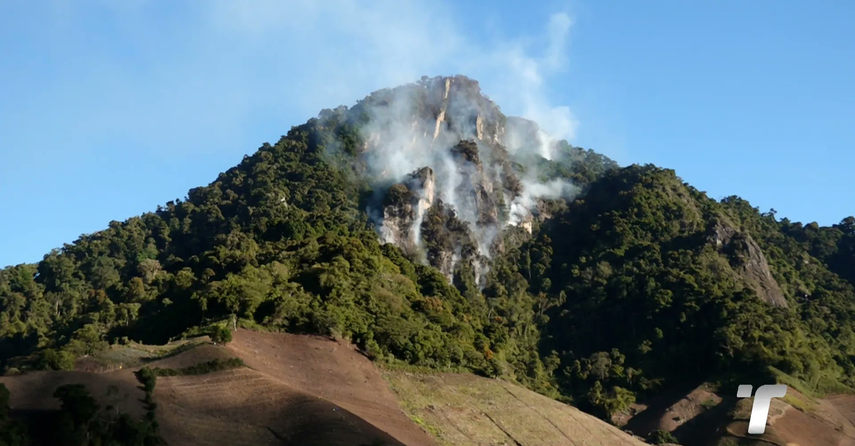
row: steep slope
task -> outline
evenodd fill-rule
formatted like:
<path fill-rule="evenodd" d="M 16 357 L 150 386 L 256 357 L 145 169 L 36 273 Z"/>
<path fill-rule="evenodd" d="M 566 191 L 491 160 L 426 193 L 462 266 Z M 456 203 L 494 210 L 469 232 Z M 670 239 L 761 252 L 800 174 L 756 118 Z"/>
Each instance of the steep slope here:
<path fill-rule="evenodd" d="M 250 368 L 284 385 L 329 402 L 339 409 L 354 414 L 400 442 L 409 445 L 430 445 L 434 444 L 428 435 L 412 423 L 402 412 L 375 365 L 350 344 L 312 336 L 304 336 L 239 330 L 234 333 L 234 341 L 228 345 L 229 352 L 243 359 Z"/>
<path fill-rule="evenodd" d="M 642 446 L 647 444 L 604 422 L 574 408 L 501 380 L 492 380 L 466 374 L 428 374 L 388 371 L 385 375 L 408 413 L 435 435 L 443 446 L 535 445 L 600 446 Z"/>
<path fill-rule="evenodd" d="M 162 376 L 157 379 L 154 397 L 161 436 L 171 445 L 280 445 L 291 444 L 327 446 L 381 445 L 434 445 L 429 436 L 402 413 L 375 366 L 350 345 L 313 337 L 257 333 L 241 330 L 235 333 L 235 341 L 228 348 L 203 344 L 163 359 L 145 362 L 147 367 L 177 370 L 217 359 L 246 357 L 249 367 L 191 376 Z M 134 374 L 138 366 L 104 373 L 60 371 L 42 371 L 0 378 L 11 392 L 12 415 L 16 417 L 40 416 L 59 410 L 59 402 L 52 394 L 62 384 L 84 384 L 103 408 L 117 403 L 105 392 L 109 385 L 119 386 L 118 404 L 122 411 L 139 418 L 144 414 L 143 392 Z"/>
<path fill-rule="evenodd" d="M 847 390 L 841 383 L 852 385 L 853 322 L 855 297 L 852 286 L 830 272 L 781 232 L 777 222 L 733 197 L 718 203 L 680 181 L 673 172 L 649 166 L 633 166 L 609 173 L 592 185 L 586 196 L 547 224 L 536 245 L 541 252 L 549 248 L 549 258 L 539 274 L 549 279 L 552 290 L 561 290 L 563 297 L 550 312 L 545 331 L 549 338 L 547 348 L 554 350 L 566 369 L 565 392 L 576 396 L 583 406 L 604 415 L 625 409 L 637 395 L 661 392 L 669 387 L 702 382 L 711 377 L 748 380 L 775 382 L 770 366 L 805 380 L 823 391 Z"/>
<path fill-rule="evenodd" d="M 197 377 L 167 377 L 158 379 L 157 400 L 162 434 L 171 444 L 208 446 L 243 445 L 249 446 L 262 445 L 346 446 L 379 444 L 400 446 L 404 444 L 353 413 L 317 396 L 292 388 L 265 374 L 249 369 L 238 369 Z M 410 430 L 418 432 L 413 425 Z"/>

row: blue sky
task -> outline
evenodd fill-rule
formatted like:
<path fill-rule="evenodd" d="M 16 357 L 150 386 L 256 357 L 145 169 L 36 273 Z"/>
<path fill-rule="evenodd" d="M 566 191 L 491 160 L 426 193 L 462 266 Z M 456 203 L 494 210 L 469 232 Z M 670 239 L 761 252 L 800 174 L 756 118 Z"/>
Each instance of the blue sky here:
<path fill-rule="evenodd" d="M 507 114 L 528 116 L 573 144 L 600 151 L 622 163 L 651 163 L 675 169 L 684 180 L 718 198 L 736 193 L 764 210 L 772 208 L 790 219 L 829 225 L 855 213 L 855 196 L 850 185 L 855 159 L 855 29 L 851 25 L 855 4 L 847 1 L 591 2 L 453 2 L 445 0 L 359 2 L 355 0 L 230 2 L 225 0 L 159 2 L 140 0 L 8 1 L 0 5 L 0 265 L 37 261 L 53 248 L 184 195 L 189 188 L 206 184 L 267 141 L 272 141 L 325 108 L 351 104 L 374 90 L 416 80 L 422 75 L 465 74 L 474 77 Z"/>

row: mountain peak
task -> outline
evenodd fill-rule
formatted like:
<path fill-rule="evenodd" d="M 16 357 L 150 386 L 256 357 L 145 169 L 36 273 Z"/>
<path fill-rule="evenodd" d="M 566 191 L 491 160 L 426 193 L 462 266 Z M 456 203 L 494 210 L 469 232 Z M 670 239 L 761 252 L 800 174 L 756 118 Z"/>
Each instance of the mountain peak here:
<path fill-rule="evenodd" d="M 550 162 L 560 143 L 542 132 L 534 122 L 520 118 L 507 118 L 493 101 L 485 96 L 476 80 L 460 75 L 449 77 L 422 77 L 419 81 L 394 88 L 375 91 L 349 109 L 324 110 L 320 119 L 348 122 L 356 128 L 361 143 L 355 156 L 376 195 L 367 209 L 385 242 L 393 243 L 421 259 L 443 259 L 440 263 L 430 262 L 450 278 L 461 262 L 484 263 L 478 258 L 489 257 L 503 249 L 500 236 L 505 228 L 530 220 L 539 200 L 569 197 L 577 189 L 567 180 L 556 179 L 544 185 L 541 176 L 542 162 Z M 437 213 L 460 223 L 453 225 L 457 234 L 449 234 L 450 228 L 428 230 L 426 217 L 435 202 L 442 202 L 442 211 Z M 423 238 L 427 233 L 453 240 L 475 240 L 473 251 L 458 243 L 450 245 Z M 429 250 L 443 245 L 446 251 L 427 256 Z M 390 200 L 383 197 L 390 193 L 395 196 Z"/>

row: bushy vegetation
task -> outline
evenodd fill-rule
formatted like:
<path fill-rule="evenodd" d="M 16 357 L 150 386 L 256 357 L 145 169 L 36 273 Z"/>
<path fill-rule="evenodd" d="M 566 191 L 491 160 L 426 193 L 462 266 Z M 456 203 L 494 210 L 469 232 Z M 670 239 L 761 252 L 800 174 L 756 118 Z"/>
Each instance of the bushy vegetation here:
<path fill-rule="evenodd" d="M 181 376 L 200 375 L 224 370 L 228 370 L 245 366 L 244 362 L 239 358 L 231 358 L 227 359 L 216 359 L 179 369 L 154 367 L 156 368 L 142 367 L 137 374 L 138 378 L 143 384 L 147 391 L 153 391 L 154 387 L 155 378 L 161 376 Z"/>
<path fill-rule="evenodd" d="M 232 331 L 227 327 L 219 325 L 212 328 L 210 335 L 211 340 L 215 343 L 224 345 L 232 341 Z"/>
<path fill-rule="evenodd" d="M 654 445 L 673 444 L 678 444 L 677 440 L 670 432 L 663 430 L 659 429 L 654 431 L 649 435 L 647 441 Z"/>
<path fill-rule="evenodd" d="M 832 227 L 797 224 L 757 210 L 736 196 L 718 202 L 682 182 L 672 171 L 649 166 L 618 167 L 606 157 L 562 143 L 557 160 L 514 160 L 518 172 L 537 164 L 542 179 L 569 178 L 584 192 L 572 202 L 561 199 L 542 204 L 552 218 L 534 225 L 531 235 L 513 226 L 504 233 L 504 250 L 490 261 L 483 289 L 476 284 L 474 266 L 463 261 L 451 280 L 392 245 L 381 243 L 365 212 L 365 199 L 373 195 L 356 154 L 362 143 L 357 127 L 366 118 L 359 105 L 353 109 L 339 108 L 292 130 L 275 144 L 266 144 L 208 185 L 190 190 L 187 197 L 64 245 L 33 265 L 19 265 L 0 270 L 0 360 L 30 355 L 32 367 L 68 370 L 77 356 L 92 354 L 123 337 L 147 343 L 162 343 L 208 320 L 230 316 L 275 330 L 332 335 L 350 339 L 374 358 L 433 368 L 463 368 L 489 376 L 506 375 L 544 394 L 570 401 L 604 417 L 629 406 L 637 397 L 683 380 L 767 375 L 771 366 L 821 392 L 855 385 L 854 288 L 855 220 L 851 217 Z M 465 255 L 475 248 L 458 219 L 438 205 L 432 208 L 424 225 L 428 258 L 457 245 Z M 788 304 L 779 308 L 763 301 L 742 273 L 749 238 L 760 246 Z M 710 241 L 711 230 L 731 226 L 740 241 L 725 250 Z M 461 144 L 458 156 L 476 157 L 472 144 Z M 407 200 L 405 188 L 391 190 L 388 199 Z"/>

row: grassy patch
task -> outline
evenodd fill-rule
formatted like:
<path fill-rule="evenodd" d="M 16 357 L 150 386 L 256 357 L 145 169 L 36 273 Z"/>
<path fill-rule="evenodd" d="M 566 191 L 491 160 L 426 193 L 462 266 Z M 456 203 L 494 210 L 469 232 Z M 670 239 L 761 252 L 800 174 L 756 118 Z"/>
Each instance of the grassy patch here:
<path fill-rule="evenodd" d="M 163 345 L 148 345 L 132 342 L 125 345 L 114 345 L 90 357 L 90 359 L 105 367 L 134 367 L 142 365 L 146 363 L 170 357 L 191 349 L 203 343 L 197 340 L 182 340 Z"/>
<path fill-rule="evenodd" d="M 386 359 L 374 363 L 383 369 L 390 371 L 412 373 L 431 375 L 445 373 L 463 372 L 463 369 L 448 370 L 414 365 L 397 360 L 384 360 Z"/>
<path fill-rule="evenodd" d="M 737 402 L 729 414 L 733 420 L 749 420 L 752 410 L 753 398 L 745 398 L 737 401 Z"/>
<path fill-rule="evenodd" d="M 719 404 L 715 399 L 711 398 L 709 398 L 700 403 L 701 407 L 706 410 L 707 410 L 711 409 Z"/>
<path fill-rule="evenodd" d="M 789 393 L 783 397 L 784 402 L 806 413 L 814 411 L 816 407 L 816 403 L 807 398 L 801 398 Z"/>
<path fill-rule="evenodd" d="M 795 389 L 804 395 L 811 398 L 820 398 L 828 394 L 845 393 L 855 393 L 855 390 L 845 385 L 838 382 L 835 377 L 818 374 L 816 379 L 812 382 L 808 382 L 792 376 L 780 370 L 773 367 L 768 367 L 778 383 L 785 384 L 790 387 Z"/>
<path fill-rule="evenodd" d="M 413 422 L 421 427 L 427 431 L 435 437 L 440 437 L 441 431 L 437 428 L 433 426 L 428 424 L 424 421 L 417 415 L 410 414 L 409 417 Z"/>
<path fill-rule="evenodd" d="M 716 446 L 738 446 L 739 442 L 737 438 L 731 437 L 722 437 L 718 442 Z"/>

